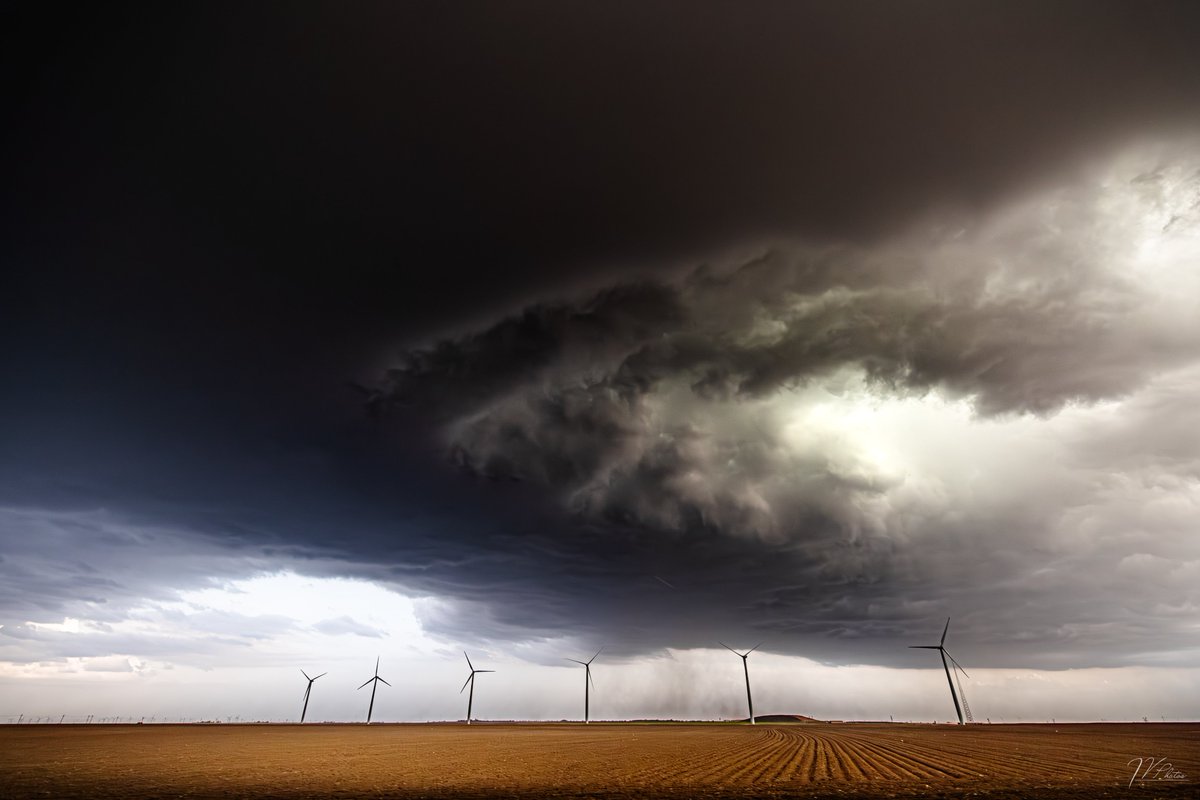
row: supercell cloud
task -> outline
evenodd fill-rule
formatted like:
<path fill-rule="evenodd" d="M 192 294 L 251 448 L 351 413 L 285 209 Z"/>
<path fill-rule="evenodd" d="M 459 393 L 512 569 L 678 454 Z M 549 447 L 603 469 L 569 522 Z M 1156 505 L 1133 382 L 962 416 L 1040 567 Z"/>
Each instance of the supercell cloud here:
<path fill-rule="evenodd" d="M 1195 435 L 1177 429 L 1200 365 L 1200 169 L 1193 146 L 1138 146 L 963 225 L 931 224 L 873 248 L 779 243 L 742 262 L 697 268 L 676 276 L 603 288 L 573 302 L 545 301 L 483 328 L 411 352 L 388 376 L 382 393 L 399 414 L 439 418 L 438 434 L 449 458 L 470 474 L 529 483 L 566 515 L 558 536 L 570 539 L 573 527 L 656 556 L 659 571 L 705 576 L 687 602 L 697 604 L 690 625 L 721 617 L 836 656 L 839 649 L 820 640 L 906 634 L 917 621 L 959 609 L 986 632 L 999 659 L 1015 637 L 1040 641 L 1017 657 L 1042 664 L 1119 661 L 1131 655 L 1100 652 L 1114 625 L 1148 649 L 1187 629 L 1182 617 L 1153 610 L 1195 608 L 1188 580 L 1199 564 L 1189 520 L 1197 499 Z M 1155 567 L 1162 575 L 1108 602 L 1084 585 L 1101 570 L 1118 581 Z M 1165 484 L 1175 488 L 1175 507 L 1152 511 Z M 1034 599 L 1039 613 L 1020 630 L 1016 620 Z M 680 634 L 675 619 L 657 634 L 669 645 Z"/>
<path fill-rule="evenodd" d="M 885 695 L 931 664 L 904 645 L 929 641 L 949 615 L 955 655 L 970 669 L 1063 670 L 1045 686 L 1071 686 L 1075 668 L 1124 667 L 1123 687 L 1169 672 L 1191 687 L 1200 664 L 1200 171 L 1200 17 L 1187 2 L 913 3 L 647 4 L 618 8 L 521 3 L 227 9 L 165 6 L 139 13 L 14 11 L 2 26 L 19 61 L 10 127 L 16 159 L 3 220 L 0 427 L 0 676 L 10 699 L 38 681 L 90 696 L 82 676 L 209 700 L 192 711 L 215 715 L 226 670 L 289 670 L 329 654 L 331 674 L 377 657 L 428 682 L 399 716 L 439 719 L 444 665 L 467 649 L 494 657 L 537 712 L 560 718 L 562 694 L 539 699 L 549 665 L 599 648 L 646 696 L 610 713 L 716 713 L 712 696 L 685 697 L 662 676 L 722 641 L 761 651 L 779 677 L 800 666 L 832 682 L 867 673 Z M 245 699 L 276 719 L 278 703 L 246 688 Z M 826 709 L 831 716 L 882 713 L 874 704 Z"/>

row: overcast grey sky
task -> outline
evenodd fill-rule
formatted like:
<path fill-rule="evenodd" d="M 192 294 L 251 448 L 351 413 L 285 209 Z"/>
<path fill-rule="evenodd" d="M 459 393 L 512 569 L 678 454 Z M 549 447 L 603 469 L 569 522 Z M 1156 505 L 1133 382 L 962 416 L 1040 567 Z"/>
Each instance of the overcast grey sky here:
<path fill-rule="evenodd" d="M 382 719 L 456 719 L 466 650 L 498 673 L 480 677 L 477 711 L 486 717 L 555 719 L 577 714 L 580 676 L 568 662 L 605 646 L 595 707 L 599 717 L 739 715 L 737 660 L 715 644 L 765 645 L 750 661 L 764 710 L 838 718 L 950 718 L 950 701 L 928 650 L 946 621 L 977 719 L 1080 719 L 1200 716 L 1200 153 L 1198 17 L 1187 3 L 913 4 L 690 6 L 665 3 L 612 12 L 516 3 L 501 21 L 487 4 L 163 10 L 11 21 L 31 70 L 18 88 L 19 213 L 5 222 L 4 392 L 0 404 L 0 714 L 294 718 L 304 670 L 331 673 L 313 689 L 316 718 L 356 719 L 375 656 L 383 657 Z"/>

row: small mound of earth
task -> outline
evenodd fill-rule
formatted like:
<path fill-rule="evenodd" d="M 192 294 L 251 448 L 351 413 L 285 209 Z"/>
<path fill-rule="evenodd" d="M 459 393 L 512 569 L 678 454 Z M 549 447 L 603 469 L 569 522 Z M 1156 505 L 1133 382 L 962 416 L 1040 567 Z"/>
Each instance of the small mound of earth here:
<path fill-rule="evenodd" d="M 823 721 L 806 716 L 795 714 L 771 714 L 767 715 L 755 715 L 756 722 L 765 723 L 815 723 Z"/>

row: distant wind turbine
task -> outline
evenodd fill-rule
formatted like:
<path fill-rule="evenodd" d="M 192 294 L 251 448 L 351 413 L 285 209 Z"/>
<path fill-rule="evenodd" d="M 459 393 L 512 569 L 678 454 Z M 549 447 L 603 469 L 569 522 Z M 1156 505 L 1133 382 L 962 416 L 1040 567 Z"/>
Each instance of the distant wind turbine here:
<path fill-rule="evenodd" d="M 470 670 L 470 674 L 463 686 L 460 690 L 460 694 L 470 686 L 468 705 L 468 712 L 466 720 L 467 725 L 471 724 L 472 716 L 473 694 L 475 676 L 479 673 L 491 673 L 495 670 L 479 670 L 475 669 L 470 661 L 469 657 L 464 650 L 464 656 L 466 659 Z"/>
<path fill-rule="evenodd" d="M 740 653 L 721 642 L 717 642 L 724 647 L 740 657 L 743 661 L 746 685 L 747 697 L 749 713 L 749 721 L 752 726 L 755 722 L 749 678 L 748 673 L 748 656 L 761 646 L 762 642 L 749 650 L 745 653 Z"/>
<path fill-rule="evenodd" d="M 595 686 L 590 673 L 590 665 L 600 653 L 603 649 L 603 646 L 586 662 L 568 658 L 567 660 L 585 666 L 585 724 L 590 723 L 589 712 L 589 686 Z"/>
<path fill-rule="evenodd" d="M 373 704 L 378 683 L 381 682 L 390 687 L 389 683 L 378 675 L 379 661 L 378 656 L 374 676 L 363 684 L 358 687 L 359 690 L 369 684 L 373 684 L 367 720 L 367 724 L 370 724 L 373 708 Z"/>
<path fill-rule="evenodd" d="M 315 677 L 311 677 L 301 669 L 303 675 L 308 680 L 308 684 L 304 694 L 302 713 L 300 722 L 303 723 L 305 718 L 307 707 L 309 700 L 313 683 L 318 679 L 328 673 L 323 673 Z"/>
<path fill-rule="evenodd" d="M 965 671 L 943 646 L 948 630 L 950 620 L 948 616 L 940 641 L 938 645 L 910 646 L 910 649 L 934 649 L 939 651 L 958 718 L 960 725 L 965 724 L 963 712 L 955 687 L 949 664 L 950 663 L 965 676 L 969 677 Z M 966 699 L 964 694 L 962 701 L 962 706 L 966 706 Z M 970 716 L 969 707 L 966 714 Z"/>

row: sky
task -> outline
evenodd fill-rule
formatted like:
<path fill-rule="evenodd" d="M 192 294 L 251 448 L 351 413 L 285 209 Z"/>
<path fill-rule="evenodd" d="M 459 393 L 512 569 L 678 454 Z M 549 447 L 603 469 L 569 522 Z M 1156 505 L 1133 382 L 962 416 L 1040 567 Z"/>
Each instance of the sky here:
<path fill-rule="evenodd" d="M 1200 13 L 1187 2 L 912 3 L 644 3 L 633 7 L 548 3 L 223 4 L 3 11 L 8 163 L 0 246 L 0 719 L 297 719 L 308 674 L 316 675 L 309 720 L 362 720 L 376 657 L 382 678 L 374 720 L 463 719 L 467 651 L 480 669 L 473 711 L 485 719 L 581 718 L 583 661 L 596 651 L 593 719 L 745 717 L 741 662 L 719 644 L 749 650 L 756 711 L 839 719 L 952 720 L 954 712 L 936 654 L 907 647 L 937 643 L 944 625 L 975 720 L 1200 719 L 1200 50 Z"/>

